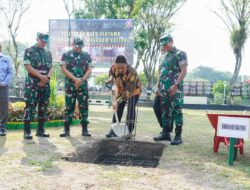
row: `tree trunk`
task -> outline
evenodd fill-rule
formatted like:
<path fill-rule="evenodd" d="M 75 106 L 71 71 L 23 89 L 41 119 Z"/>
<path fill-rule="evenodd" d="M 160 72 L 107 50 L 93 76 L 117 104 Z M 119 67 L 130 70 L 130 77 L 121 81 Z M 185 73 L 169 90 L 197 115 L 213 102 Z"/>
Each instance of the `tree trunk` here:
<path fill-rule="evenodd" d="M 149 101 L 151 100 L 152 90 L 152 77 L 150 73 L 148 74 L 151 76 L 148 76 L 147 81 L 147 96 L 146 100 Z"/>
<path fill-rule="evenodd" d="M 231 89 L 236 82 L 239 74 L 239 73 L 241 66 L 242 61 L 242 57 L 241 50 L 237 50 L 239 51 L 235 54 L 236 61 L 234 73 L 230 83 Z"/>

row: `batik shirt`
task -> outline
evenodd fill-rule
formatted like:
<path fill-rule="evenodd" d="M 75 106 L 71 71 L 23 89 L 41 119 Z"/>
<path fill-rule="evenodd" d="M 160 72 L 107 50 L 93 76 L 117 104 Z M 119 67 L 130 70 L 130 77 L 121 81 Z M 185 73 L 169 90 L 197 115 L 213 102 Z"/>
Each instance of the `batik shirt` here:
<path fill-rule="evenodd" d="M 117 87 L 117 95 L 116 100 L 119 102 L 125 101 L 129 99 L 130 97 L 141 94 L 141 83 L 139 79 L 136 71 L 131 65 L 127 65 L 127 69 L 125 74 L 120 75 L 117 71 L 115 65 L 116 64 L 113 64 L 109 72 L 109 75 L 113 77 L 115 81 L 115 83 Z"/>

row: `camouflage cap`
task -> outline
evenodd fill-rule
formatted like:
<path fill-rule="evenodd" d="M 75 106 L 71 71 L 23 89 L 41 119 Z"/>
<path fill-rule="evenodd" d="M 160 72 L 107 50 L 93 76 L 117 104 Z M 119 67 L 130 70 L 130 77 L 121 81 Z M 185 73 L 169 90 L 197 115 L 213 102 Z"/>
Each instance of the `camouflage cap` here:
<path fill-rule="evenodd" d="M 49 39 L 49 34 L 45 33 L 37 32 L 37 39 L 39 39 L 44 42 L 47 43 L 48 43 Z"/>
<path fill-rule="evenodd" d="M 79 47 L 82 48 L 84 46 L 84 42 L 81 38 L 77 37 L 75 37 L 73 41 L 73 45 L 74 43 L 75 47 Z"/>
<path fill-rule="evenodd" d="M 160 43 L 162 46 L 173 40 L 173 37 L 169 34 L 165 34 L 167 35 L 163 35 L 160 39 Z"/>

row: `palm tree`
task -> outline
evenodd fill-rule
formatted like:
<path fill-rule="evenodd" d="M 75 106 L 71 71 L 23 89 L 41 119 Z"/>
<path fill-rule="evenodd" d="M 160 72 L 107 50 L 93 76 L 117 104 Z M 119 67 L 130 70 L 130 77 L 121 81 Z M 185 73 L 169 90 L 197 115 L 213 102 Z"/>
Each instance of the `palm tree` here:
<path fill-rule="evenodd" d="M 236 81 L 238 77 L 239 73 L 242 63 L 242 52 L 248 36 L 248 30 L 250 19 L 250 0 L 220 0 L 220 2 L 222 6 L 222 14 L 215 12 L 216 15 L 223 21 L 230 33 L 230 41 L 235 57 L 235 67 L 232 79 L 231 78 L 230 86 L 232 86 Z"/>

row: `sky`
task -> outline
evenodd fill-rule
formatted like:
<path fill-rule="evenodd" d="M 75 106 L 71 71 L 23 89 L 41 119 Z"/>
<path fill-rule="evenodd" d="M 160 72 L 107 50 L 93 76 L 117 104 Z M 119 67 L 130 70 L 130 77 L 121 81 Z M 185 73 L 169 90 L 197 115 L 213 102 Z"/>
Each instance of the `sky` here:
<path fill-rule="evenodd" d="M 230 47 L 229 34 L 222 22 L 210 9 L 218 9 L 219 5 L 218 0 L 188 0 L 171 22 L 175 23 L 172 33 L 171 33 L 174 39 L 174 43 L 177 48 L 183 50 L 187 53 L 189 65 L 188 67 L 190 71 L 199 65 L 211 67 L 218 70 L 234 72 L 234 54 Z M 22 24 L 22 29 L 18 37 L 18 41 L 30 44 L 31 45 L 35 43 L 36 35 L 36 31 L 48 31 L 48 23 L 49 19 L 68 19 L 67 14 L 62 0 L 32 0 L 32 8 L 24 17 Z M 250 40 L 247 41 L 243 55 L 243 62 L 240 73 L 249 75 L 250 71 L 250 47 Z M 0 32 L 4 34 L 4 25 L 2 20 L 0 20 Z"/>

